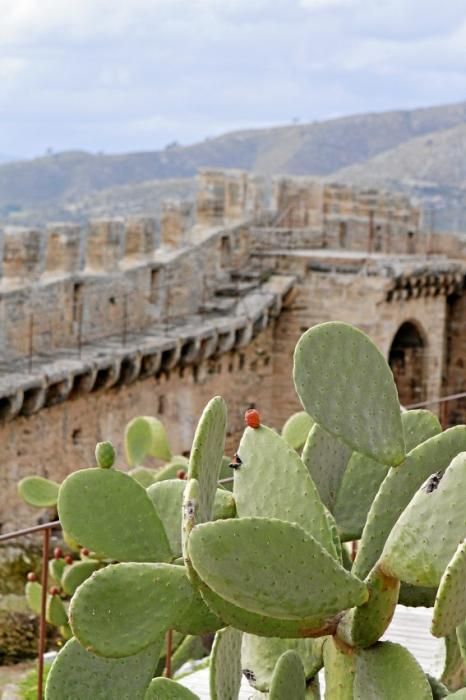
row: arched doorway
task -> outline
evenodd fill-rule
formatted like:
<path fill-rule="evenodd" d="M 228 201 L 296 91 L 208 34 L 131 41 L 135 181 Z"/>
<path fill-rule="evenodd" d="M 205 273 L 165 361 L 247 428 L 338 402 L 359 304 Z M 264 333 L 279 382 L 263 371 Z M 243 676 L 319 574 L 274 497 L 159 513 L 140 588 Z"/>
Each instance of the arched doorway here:
<path fill-rule="evenodd" d="M 392 342 L 389 353 L 389 363 L 393 373 L 397 387 L 401 405 L 407 405 L 425 400 L 425 361 L 426 343 L 418 328 L 413 322 L 407 321 L 400 326 Z"/>

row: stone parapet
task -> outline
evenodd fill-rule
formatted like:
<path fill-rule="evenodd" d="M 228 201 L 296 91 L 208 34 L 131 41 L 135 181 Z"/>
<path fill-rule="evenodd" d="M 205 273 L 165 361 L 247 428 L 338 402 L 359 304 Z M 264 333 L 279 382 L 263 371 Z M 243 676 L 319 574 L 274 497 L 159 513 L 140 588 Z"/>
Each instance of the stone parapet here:
<path fill-rule="evenodd" d="M 18 370 L 0 376 L 0 421 L 9 421 L 20 415 L 30 415 L 40 410 L 85 393 L 94 392 L 129 383 L 181 367 L 202 362 L 207 359 L 246 345 L 258 334 L 267 327 L 268 323 L 279 314 L 283 300 L 289 292 L 295 281 L 293 276 L 272 276 L 268 281 L 240 300 L 230 315 L 212 315 L 207 319 L 193 317 L 183 322 L 166 326 L 163 330 L 155 330 L 129 338 L 124 346 L 115 339 L 82 347 L 79 358 L 65 357 L 35 366 L 32 373 Z"/>

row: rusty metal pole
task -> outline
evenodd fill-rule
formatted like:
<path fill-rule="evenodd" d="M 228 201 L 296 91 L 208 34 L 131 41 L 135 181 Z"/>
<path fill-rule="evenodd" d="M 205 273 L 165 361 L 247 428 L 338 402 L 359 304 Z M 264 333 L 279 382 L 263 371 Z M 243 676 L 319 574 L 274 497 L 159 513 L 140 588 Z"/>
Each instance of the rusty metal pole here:
<path fill-rule="evenodd" d="M 169 629 L 166 634 L 166 660 L 164 676 L 167 678 L 171 678 L 172 673 L 171 670 L 172 644 L 173 646 L 173 630 Z"/>
<path fill-rule="evenodd" d="M 28 364 L 28 370 L 30 374 L 32 372 L 33 362 L 33 351 L 34 347 L 33 346 L 34 320 L 34 316 L 31 312 L 30 316 L 29 331 Z"/>
<path fill-rule="evenodd" d="M 83 317 L 83 304 L 82 299 L 79 305 L 78 330 L 77 338 L 78 352 L 79 359 L 81 359 L 82 351 L 82 339 Z"/>
<path fill-rule="evenodd" d="M 43 683 L 44 663 L 46 628 L 46 606 L 47 596 L 48 574 L 48 561 L 50 534 L 50 530 L 48 527 L 43 529 L 42 563 L 41 582 L 42 587 L 41 594 L 41 606 L 39 636 L 38 661 L 38 675 L 37 700 L 43 700 Z"/>
<path fill-rule="evenodd" d="M 448 428 L 448 410 L 449 406 L 447 401 L 446 401 L 439 403 L 440 422 L 444 430 Z"/>
<path fill-rule="evenodd" d="M 122 346 L 126 346 L 128 326 L 128 291 L 124 295 L 124 303 L 123 318 L 122 341 Z"/>

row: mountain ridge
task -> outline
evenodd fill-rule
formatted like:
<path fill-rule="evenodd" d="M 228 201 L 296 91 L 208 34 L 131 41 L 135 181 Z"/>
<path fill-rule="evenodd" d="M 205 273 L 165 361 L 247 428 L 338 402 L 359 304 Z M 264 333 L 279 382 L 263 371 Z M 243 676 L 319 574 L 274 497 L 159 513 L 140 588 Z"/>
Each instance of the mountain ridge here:
<path fill-rule="evenodd" d="M 99 191 L 109 202 L 113 199 L 112 188 L 139 188 L 137 198 L 141 203 L 147 199 L 146 194 L 141 198 L 140 186 L 145 182 L 173 180 L 175 191 L 180 190 L 175 180 L 191 178 L 200 167 L 239 168 L 268 175 L 283 174 L 341 178 L 352 182 L 362 178 L 376 185 L 374 173 L 383 154 L 395 153 L 387 159 L 394 177 L 382 179 L 381 184 L 408 189 L 402 155 L 410 152 L 412 163 L 422 163 L 423 137 L 428 138 L 439 144 L 435 157 L 443 163 L 442 180 L 430 183 L 443 188 L 462 186 L 456 172 L 449 174 L 448 157 L 443 156 L 443 150 L 452 152 L 452 137 L 438 135 L 453 129 L 462 134 L 466 123 L 466 101 L 447 105 L 353 115 L 305 124 L 276 126 L 259 129 L 238 130 L 186 146 L 171 145 L 163 150 L 137 152 L 125 154 L 93 154 L 80 150 L 69 151 L 25 161 L 0 164 L 0 220 L 9 222 L 34 220 L 33 212 L 68 212 L 90 198 L 99 199 Z M 466 163 L 466 140 L 462 139 L 457 151 L 462 152 Z M 396 168 L 397 158 L 401 168 Z M 401 148 L 401 156 L 396 153 Z"/>

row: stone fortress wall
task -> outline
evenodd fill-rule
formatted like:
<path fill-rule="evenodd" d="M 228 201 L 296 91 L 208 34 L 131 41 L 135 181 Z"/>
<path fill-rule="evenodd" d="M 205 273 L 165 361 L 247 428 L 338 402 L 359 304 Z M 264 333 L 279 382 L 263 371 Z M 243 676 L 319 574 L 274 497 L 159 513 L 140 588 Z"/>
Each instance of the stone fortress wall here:
<path fill-rule="evenodd" d="M 466 360 L 465 295 L 466 245 L 463 237 L 423 231 L 421 211 L 403 196 L 324 183 L 307 178 L 276 178 L 271 188 L 261 178 L 238 171 L 201 171 L 196 204 L 166 202 L 159 222 L 145 217 L 93 221 L 83 228 L 55 223 L 44 231 L 6 228 L 0 235 L 0 527 L 32 523 L 34 516 L 16 497 L 16 482 L 28 473 L 40 473 L 59 480 L 76 468 L 92 465 L 95 442 L 111 438 L 120 450 L 124 425 L 136 414 L 158 415 L 166 423 L 175 452 L 187 451 L 203 404 L 216 393 L 224 395 L 230 407 L 229 448 L 233 450 L 241 430 L 243 410 L 252 403 L 261 407 L 265 422 L 279 428 L 290 412 L 299 408 L 291 380 L 292 351 L 301 332 L 316 322 L 337 319 L 355 323 L 373 337 L 392 364 L 402 401 L 411 403 L 466 389 L 464 366 Z M 465 420 L 464 404 L 451 405 L 451 420 Z"/>

